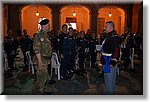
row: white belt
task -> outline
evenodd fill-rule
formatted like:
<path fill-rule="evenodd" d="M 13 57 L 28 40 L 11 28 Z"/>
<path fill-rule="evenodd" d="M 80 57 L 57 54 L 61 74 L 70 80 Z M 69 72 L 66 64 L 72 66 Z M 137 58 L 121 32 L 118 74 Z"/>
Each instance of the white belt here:
<path fill-rule="evenodd" d="M 101 54 L 104 56 L 112 56 L 112 54 L 104 53 Z"/>

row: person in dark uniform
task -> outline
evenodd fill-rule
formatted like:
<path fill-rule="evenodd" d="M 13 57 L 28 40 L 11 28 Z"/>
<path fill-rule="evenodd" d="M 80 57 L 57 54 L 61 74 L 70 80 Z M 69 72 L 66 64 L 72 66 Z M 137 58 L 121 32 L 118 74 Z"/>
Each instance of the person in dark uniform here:
<path fill-rule="evenodd" d="M 7 32 L 8 36 L 5 37 L 4 47 L 5 53 L 6 51 L 8 62 L 8 68 L 9 66 L 8 71 L 12 76 L 12 72 L 13 72 L 15 68 L 14 67 L 14 61 L 17 53 L 17 49 L 19 46 L 19 41 L 18 43 L 17 39 L 15 39 L 14 35 L 12 35 L 11 31 L 8 30 Z"/>
<path fill-rule="evenodd" d="M 100 45 L 102 45 L 102 43 L 106 37 L 106 34 L 105 29 L 104 29 L 100 36 Z"/>
<path fill-rule="evenodd" d="M 128 29 L 130 28 L 125 27 L 125 33 L 121 35 L 121 44 L 122 58 L 121 59 L 124 63 L 123 64 L 123 68 L 124 66 L 123 70 L 127 70 L 130 63 L 131 63 L 130 59 L 131 53 L 131 48 L 134 47 L 134 42 L 133 37 L 130 30 Z"/>
<path fill-rule="evenodd" d="M 63 25 L 62 26 L 62 31 L 60 32 L 59 39 L 60 40 L 59 43 L 60 41 L 59 50 L 60 55 L 58 55 L 62 58 L 63 58 L 62 53 L 62 48 L 64 37 L 68 34 L 67 29 L 67 25 L 65 24 Z"/>
<path fill-rule="evenodd" d="M 23 53 L 24 58 L 24 62 L 25 66 L 22 71 L 24 72 L 28 70 L 29 63 L 26 56 L 26 52 L 28 51 L 33 52 L 33 48 L 32 45 L 33 47 L 33 42 L 32 41 L 28 35 L 26 30 L 24 28 L 23 32 L 24 34 L 22 38 L 21 39 L 20 43 L 21 49 Z"/>
<path fill-rule="evenodd" d="M 135 49 L 137 56 L 138 54 L 138 59 L 143 59 L 143 35 L 141 34 L 136 34 L 135 37 Z"/>
<path fill-rule="evenodd" d="M 60 68 L 61 72 L 61 79 L 66 80 L 72 77 L 73 73 L 74 73 L 75 59 L 75 50 L 76 44 L 75 40 L 73 36 L 73 28 L 69 28 L 69 30 L 68 34 L 65 34 L 62 44 L 62 49 L 61 53 L 62 51 L 62 56 L 64 57 L 62 57 L 61 70 Z"/>
<path fill-rule="evenodd" d="M 116 74 L 118 66 L 119 54 L 119 42 L 120 42 L 119 40 L 120 38 L 116 32 L 114 28 L 115 28 L 115 26 L 113 22 L 112 21 L 108 21 L 107 23 L 106 21 L 105 27 L 107 35 L 107 38 L 103 41 L 102 45 L 102 49 L 101 50 L 102 56 L 104 61 L 101 61 L 103 65 L 104 76 L 105 86 L 105 90 L 106 94 L 114 94 L 116 85 Z"/>
<path fill-rule="evenodd" d="M 89 44 L 89 48 L 91 59 L 91 67 L 93 68 L 97 67 L 95 66 L 96 64 L 96 57 L 97 53 L 96 52 L 96 45 L 98 45 L 98 39 L 96 38 L 96 34 L 94 33 L 93 32 L 92 37 L 90 40 Z"/>
<path fill-rule="evenodd" d="M 62 31 L 60 35 L 60 42 L 61 46 L 60 44 L 60 50 L 61 62 L 60 71 L 61 79 L 63 80 L 67 80 L 68 79 L 67 72 L 69 65 L 69 50 L 68 52 L 69 46 L 69 39 L 68 41 L 69 36 L 67 30 L 67 25 L 63 25 L 62 27 Z"/>
<path fill-rule="evenodd" d="M 87 32 L 84 37 L 85 37 L 87 45 L 88 45 L 91 38 L 91 32 L 89 28 L 87 31 Z"/>
<path fill-rule="evenodd" d="M 88 29 L 86 35 L 85 33 L 84 37 L 86 41 L 86 46 L 85 57 L 88 59 L 86 60 L 90 60 L 90 58 L 89 45 L 90 39 L 92 38 L 91 33 L 91 31 L 92 30 Z"/>
<path fill-rule="evenodd" d="M 69 28 L 69 44 L 68 42 L 69 46 L 69 50 L 68 48 L 69 52 L 69 62 L 70 60 L 69 65 L 69 69 L 68 70 L 69 74 L 73 74 L 75 71 L 74 66 L 75 68 L 75 55 L 76 45 L 76 41 L 73 35 L 73 28 Z"/>
<path fill-rule="evenodd" d="M 54 45 L 55 47 L 54 43 L 55 37 L 56 34 L 54 30 L 52 30 L 48 32 L 49 38 L 51 42 L 51 44 L 54 50 Z"/>
<path fill-rule="evenodd" d="M 60 35 L 59 37 L 60 33 L 61 32 L 56 32 L 54 36 L 52 41 L 53 51 L 55 51 L 59 56 L 59 52 L 60 40 Z"/>
<path fill-rule="evenodd" d="M 81 69 L 79 69 L 81 73 L 82 76 L 85 72 L 86 73 L 85 69 L 84 69 L 85 55 L 86 41 L 84 37 L 85 32 L 83 31 L 81 31 L 80 34 L 80 36 L 77 40 L 77 48 L 78 46 L 77 50 L 79 51 L 79 56 L 78 54 L 79 60 L 79 68 Z"/>

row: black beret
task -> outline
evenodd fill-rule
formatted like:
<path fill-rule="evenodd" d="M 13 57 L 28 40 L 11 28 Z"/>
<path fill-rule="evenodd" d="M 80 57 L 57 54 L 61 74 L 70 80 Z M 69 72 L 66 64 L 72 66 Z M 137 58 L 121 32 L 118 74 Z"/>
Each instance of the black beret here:
<path fill-rule="evenodd" d="M 41 25 L 45 25 L 49 23 L 49 20 L 47 19 L 42 20 L 39 24 Z"/>

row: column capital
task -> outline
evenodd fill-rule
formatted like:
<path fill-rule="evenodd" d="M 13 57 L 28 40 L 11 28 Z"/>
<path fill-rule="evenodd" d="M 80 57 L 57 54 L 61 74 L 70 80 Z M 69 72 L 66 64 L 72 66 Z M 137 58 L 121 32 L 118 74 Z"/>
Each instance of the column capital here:
<path fill-rule="evenodd" d="M 50 13 L 55 14 L 60 14 L 60 11 L 58 10 L 52 10 L 52 12 Z"/>
<path fill-rule="evenodd" d="M 97 16 L 98 14 L 98 12 L 94 11 L 95 12 L 92 11 L 88 14 L 92 16 Z"/>
<path fill-rule="evenodd" d="M 60 13 L 59 9 L 52 9 L 51 15 L 52 13 L 52 19 L 53 19 L 52 21 L 53 23 L 52 22 L 53 30 L 55 30 L 57 31 L 59 29 L 60 25 Z"/>

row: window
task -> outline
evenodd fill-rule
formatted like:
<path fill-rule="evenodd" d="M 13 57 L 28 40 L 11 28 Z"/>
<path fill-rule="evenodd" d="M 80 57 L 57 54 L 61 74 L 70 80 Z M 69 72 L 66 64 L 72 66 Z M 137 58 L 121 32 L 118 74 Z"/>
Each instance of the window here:
<path fill-rule="evenodd" d="M 69 27 L 72 27 L 74 29 L 76 29 L 76 23 L 66 23 L 69 29 Z"/>
<path fill-rule="evenodd" d="M 77 19 L 75 18 L 71 18 L 67 17 L 66 19 L 66 23 L 69 29 L 69 27 L 72 27 L 73 29 L 77 29 Z"/>
<path fill-rule="evenodd" d="M 103 31 L 105 23 L 105 18 L 98 18 L 98 32 L 100 35 Z"/>

